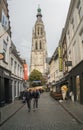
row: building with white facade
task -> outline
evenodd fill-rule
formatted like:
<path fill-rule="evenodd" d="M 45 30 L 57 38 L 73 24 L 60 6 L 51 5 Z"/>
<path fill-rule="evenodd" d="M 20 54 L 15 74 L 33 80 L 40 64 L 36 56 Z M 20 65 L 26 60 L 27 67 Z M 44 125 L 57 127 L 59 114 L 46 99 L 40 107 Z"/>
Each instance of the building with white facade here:
<path fill-rule="evenodd" d="M 63 72 L 64 71 L 60 70 L 60 61 L 59 57 L 60 59 L 58 51 L 58 47 L 57 47 L 53 55 L 52 56 L 52 57 L 49 63 L 49 74 L 50 78 L 49 79 L 48 78 L 49 82 L 52 82 L 50 83 L 54 85 L 54 83 L 56 87 L 57 84 L 63 76 Z"/>
<path fill-rule="evenodd" d="M 23 87 L 24 79 L 23 81 L 24 75 L 23 69 L 25 69 L 23 67 L 23 63 L 21 58 L 20 58 L 15 46 L 12 42 L 11 45 L 11 50 L 10 61 L 11 75 L 11 80 L 12 94 L 12 101 L 16 100 L 14 99 L 20 96 L 20 92 L 24 91 L 24 85 Z"/>
<path fill-rule="evenodd" d="M 11 72 L 9 62 L 10 51 L 11 41 L 11 34 L 10 25 L 8 11 L 8 7 L 7 2 L 6 0 L 2 0 L 1 2 L 0 0 L 0 53 L 3 53 L 4 55 L 4 59 L 0 60 L 0 105 L 5 102 L 8 103 L 10 103 L 12 101 L 11 90 Z"/>
<path fill-rule="evenodd" d="M 11 30 L 9 18 L 9 14 L 7 0 L 1 0 L 0 3 L 0 54 L 3 54 L 4 58 L 2 59 L 0 59 L 0 106 L 1 106 L 6 103 L 7 105 L 7 103 L 11 103 L 16 97 L 19 97 L 21 91 L 23 91 L 23 81 L 24 75 L 23 68 L 23 64 L 22 60 L 17 53 L 16 48 L 11 42 Z"/>
<path fill-rule="evenodd" d="M 82 54 L 83 50 L 83 0 L 71 0 L 70 6 L 66 22 L 65 27 L 66 33 L 67 47 L 67 51 L 68 61 L 72 61 L 72 66 L 68 67 L 69 77 L 69 85 L 70 91 L 72 91 L 74 95 L 74 99 L 75 101 L 79 101 L 82 105 L 83 103 L 83 52 Z"/>

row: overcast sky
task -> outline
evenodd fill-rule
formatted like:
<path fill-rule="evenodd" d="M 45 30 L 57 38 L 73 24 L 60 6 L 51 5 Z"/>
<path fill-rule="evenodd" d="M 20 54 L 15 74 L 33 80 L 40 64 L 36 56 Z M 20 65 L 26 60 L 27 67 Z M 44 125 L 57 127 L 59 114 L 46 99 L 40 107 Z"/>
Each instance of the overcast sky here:
<path fill-rule="evenodd" d="M 45 27 L 46 35 L 48 56 L 52 56 L 55 50 L 58 45 L 58 41 L 59 42 L 62 30 L 65 24 L 68 11 L 70 2 L 70 0 L 8 0 L 8 5 L 10 18 L 10 22 L 12 35 L 12 40 L 16 46 L 18 51 L 20 50 L 21 55 L 25 58 L 28 64 L 30 64 L 30 56 L 32 41 L 32 30 L 36 21 L 37 18 L 36 17 L 38 5 L 40 5 L 42 15 L 43 15 L 42 19 L 44 23 Z"/>

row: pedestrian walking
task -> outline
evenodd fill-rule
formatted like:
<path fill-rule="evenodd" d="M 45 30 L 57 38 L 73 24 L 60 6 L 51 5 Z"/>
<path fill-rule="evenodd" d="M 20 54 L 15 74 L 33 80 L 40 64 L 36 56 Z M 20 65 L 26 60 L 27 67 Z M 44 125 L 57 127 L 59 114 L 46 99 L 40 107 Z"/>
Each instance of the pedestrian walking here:
<path fill-rule="evenodd" d="M 31 104 L 32 94 L 30 89 L 28 89 L 25 91 L 26 103 L 27 101 L 28 112 L 32 111 L 31 110 Z"/>
<path fill-rule="evenodd" d="M 32 93 L 33 97 L 33 109 L 36 110 L 34 109 L 38 108 L 38 100 L 40 96 L 40 94 L 39 90 L 35 89 L 33 91 L 33 95 Z"/>

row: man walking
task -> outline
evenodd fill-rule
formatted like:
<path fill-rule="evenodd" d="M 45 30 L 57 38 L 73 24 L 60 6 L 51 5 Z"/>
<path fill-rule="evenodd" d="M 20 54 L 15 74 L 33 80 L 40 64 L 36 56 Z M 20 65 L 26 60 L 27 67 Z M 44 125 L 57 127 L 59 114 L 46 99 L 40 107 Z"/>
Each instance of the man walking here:
<path fill-rule="evenodd" d="M 31 102 L 32 96 L 30 88 L 29 90 L 28 88 L 25 92 L 26 102 L 27 102 L 28 112 L 32 111 L 31 110 Z"/>
<path fill-rule="evenodd" d="M 38 99 L 40 96 L 40 92 L 36 89 L 34 89 L 32 96 L 33 94 L 33 105 L 34 111 L 37 107 L 38 109 Z"/>

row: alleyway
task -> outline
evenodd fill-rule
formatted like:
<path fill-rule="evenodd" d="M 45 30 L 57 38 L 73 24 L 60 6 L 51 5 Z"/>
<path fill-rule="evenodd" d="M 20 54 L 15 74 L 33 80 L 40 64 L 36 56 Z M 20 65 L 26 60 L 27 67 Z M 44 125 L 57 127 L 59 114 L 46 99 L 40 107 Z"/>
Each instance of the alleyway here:
<path fill-rule="evenodd" d="M 41 95 L 41 96 L 39 100 L 39 106 L 38 110 L 29 112 L 28 111 L 26 104 L 14 115 L 8 120 L 0 127 L 0 130 L 83 130 L 83 125 L 78 123 L 75 119 L 73 119 L 71 115 L 69 115 L 59 103 L 49 96 L 49 93 L 44 93 L 42 94 Z"/>

